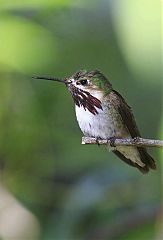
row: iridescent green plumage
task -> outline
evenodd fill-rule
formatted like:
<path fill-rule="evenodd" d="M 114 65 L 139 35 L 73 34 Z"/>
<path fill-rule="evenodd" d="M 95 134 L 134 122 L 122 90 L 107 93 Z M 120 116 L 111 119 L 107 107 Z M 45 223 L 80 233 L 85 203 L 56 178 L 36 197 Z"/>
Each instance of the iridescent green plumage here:
<path fill-rule="evenodd" d="M 140 134 L 130 107 L 128 105 L 122 96 L 116 91 L 112 87 L 109 81 L 101 72 L 97 70 L 91 71 L 84 70 L 80 70 L 74 74 L 70 77 L 65 79 L 51 78 L 44 78 L 48 80 L 58 81 L 64 83 L 70 92 L 74 100 L 77 120 L 82 131 L 86 136 L 105 139 L 114 138 L 131 138 L 140 137 Z M 137 167 L 140 171 L 144 173 L 148 172 L 150 168 L 155 169 L 156 167 L 155 162 L 152 157 L 148 154 L 146 149 L 142 147 L 138 147 L 118 146 L 113 151 L 117 156 L 128 164 L 134 167 Z"/>
<path fill-rule="evenodd" d="M 98 70 L 91 71 L 85 70 L 81 70 L 77 72 L 71 77 L 73 78 L 78 81 L 78 80 L 85 79 L 91 80 L 92 84 L 96 86 L 107 95 L 112 89 L 112 85 L 111 84 L 105 76 Z"/>

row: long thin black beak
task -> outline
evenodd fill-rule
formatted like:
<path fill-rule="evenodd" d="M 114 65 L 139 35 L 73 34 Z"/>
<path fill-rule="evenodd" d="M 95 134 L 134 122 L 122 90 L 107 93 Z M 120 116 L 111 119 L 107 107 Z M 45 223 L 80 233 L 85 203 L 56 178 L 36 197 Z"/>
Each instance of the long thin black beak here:
<path fill-rule="evenodd" d="M 38 76 L 34 76 L 31 78 L 38 79 L 47 80 L 51 81 L 55 81 L 63 83 L 67 83 L 65 81 L 65 79 L 63 79 L 55 77 L 48 77 Z"/>

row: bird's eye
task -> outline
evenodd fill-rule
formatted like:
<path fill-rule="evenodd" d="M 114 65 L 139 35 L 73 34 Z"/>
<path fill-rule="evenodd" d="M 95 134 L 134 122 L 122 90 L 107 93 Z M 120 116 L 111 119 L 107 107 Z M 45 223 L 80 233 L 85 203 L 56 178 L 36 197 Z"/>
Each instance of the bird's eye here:
<path fill-rule="evenodd" d="M 87 85 L 88 83 L 87 79 L 84 79 L 80 80 L 81 85 Z"/>

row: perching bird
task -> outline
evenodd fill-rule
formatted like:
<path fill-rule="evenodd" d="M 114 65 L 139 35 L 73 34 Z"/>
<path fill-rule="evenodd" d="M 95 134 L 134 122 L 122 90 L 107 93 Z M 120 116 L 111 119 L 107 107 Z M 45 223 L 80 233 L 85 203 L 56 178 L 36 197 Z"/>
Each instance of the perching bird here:
<path fill-rule="evenodd" d="M 34 77 L 40 79 L 45 79 L 55 81 L 63 82 L 66 86 L 70 92 L 73 98 L 75 105 L 76 115 L 79 126 L 85 136 L 92 137 L 99 139 L 129 138 L 141 137 L 130 107 L 128 105 L 124 99 L 117 91 L 113 89 L 111 84 L 108 80 L 100 71 L 97 70 L 93 71 L 81 70 L 74 74 L 70 77 L 65 79 L 40 77 Z M 142 147 L 128 146 L 117 146 L 112 150 L 118 157 L 128 164 L 139 169 L 143 173 L 147 173 L 151 167 L 151 169 L 156 169 L 155 161 L 147 152 L 146 148 Z"/>

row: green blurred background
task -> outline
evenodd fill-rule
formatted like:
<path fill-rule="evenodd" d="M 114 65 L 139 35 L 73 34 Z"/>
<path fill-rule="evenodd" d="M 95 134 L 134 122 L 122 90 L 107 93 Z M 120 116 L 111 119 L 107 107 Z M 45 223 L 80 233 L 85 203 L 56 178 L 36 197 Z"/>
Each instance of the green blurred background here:
<path fill-rule="evenodd" d="M 66 77 L 83 68 L 92 69 L 100 69 L 110 80 L 114 88 L 120 92 L 132 107 L 140 130 L 144 137 L 158 139 L 163 138 L 161 120 L 162 105 L 161 100 L 162 89 L 161 70 L 161 2 L 156 0 L 75 0 L 0 0 L 0 137 L 0 239 L 4 240 L 9 239 L 73 240 L 80 239 L 94 240 L 117 239 L 121 240 L 130 239 L 162 239 L 161 214 L 161 151 L 157 149 L 149 149 L 157 163 L 157 171 L 152 171 L 146 175 L 142 175 L 138 170 L 128 166 L 102 147 L 81 145 L 82 134 L 76 121 L 73 102 L 70 95 L 64 86 L 50 82 L 32 80 L 31 76 L 38 75 L 49 75 L 61 77 Z"/>

